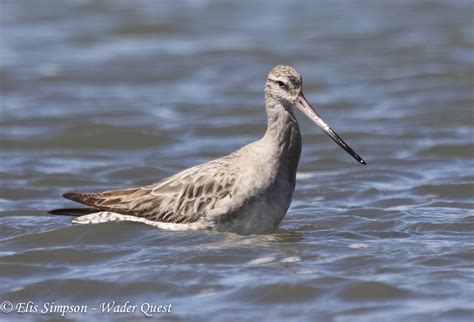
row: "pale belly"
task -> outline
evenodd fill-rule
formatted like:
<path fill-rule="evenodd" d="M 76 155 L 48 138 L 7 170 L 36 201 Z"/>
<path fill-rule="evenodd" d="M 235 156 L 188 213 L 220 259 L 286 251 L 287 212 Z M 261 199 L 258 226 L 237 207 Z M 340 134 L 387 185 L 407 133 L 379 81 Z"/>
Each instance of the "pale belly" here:
<path fill-rule="evenodd" d="M 276 230 L 286 214 L 291 202 L 291 198 L 293 191 L 293 187 L 287 189 L 272 189 L 273 191 L 268 191 L 263 195 L 257 196 L 228 216 L 223 216 L 223 220 L 219 220 L 213 225 L 215 230 L 222 232 L 232 232 L 240 234 L 261 234 L 270 233 Z"/>
<path fill-rule="evenodd" d="M 237 215 L 236 218 L 224 223 L 217 223 L 214 229 L 221 232 L 231 232 L 244 235 L 253 234 L 265 234 L 275 231 L 286 214 L 287 210 L 287 206 L 276 205 L 272 205 L 262 202 L 258 202 L 253 205 L 251 205 Z"/>

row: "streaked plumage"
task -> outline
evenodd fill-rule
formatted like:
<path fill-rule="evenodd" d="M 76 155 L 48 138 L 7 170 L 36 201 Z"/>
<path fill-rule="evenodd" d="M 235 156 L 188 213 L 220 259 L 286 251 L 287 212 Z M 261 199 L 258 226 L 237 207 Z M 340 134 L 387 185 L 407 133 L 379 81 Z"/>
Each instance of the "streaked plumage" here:
<path fill-rule="evenodd" d="M 227 156 L 187 169 L 157 183 L 143 187 L 119 190 L 112 190 L 99 193 L 64 193 L 64 197 L 90 207 L 79 209 L 61 209 L 50 211 L 54 214 L 66 214 L 81 215 L 72 222 L 79 223 L 97 223 L 113 221 L 130 221 L 141 222 L 161 228 L 175 230 L 198 229 L 212 229 L 220 231 L 229 231 L 244 234 L 272 232 L 276 229 L 285 215 L 290 204 L 295 185 L 296 171 L 301 151 L 301 138 L 298 124 L 293 114 L 293 106 L 295 105 L 322 127 L 324 131 L 360 162 L 365 164 L 361 158 L 354 152 L 321 120 L 304 99 L 302 92 L 302 81 L 300 75 L 292 67 L 279 65 L 269 73 L 265 89 L 266 109 L 268 120 L 267 130 L 263 138 L 244 147 Z"/>

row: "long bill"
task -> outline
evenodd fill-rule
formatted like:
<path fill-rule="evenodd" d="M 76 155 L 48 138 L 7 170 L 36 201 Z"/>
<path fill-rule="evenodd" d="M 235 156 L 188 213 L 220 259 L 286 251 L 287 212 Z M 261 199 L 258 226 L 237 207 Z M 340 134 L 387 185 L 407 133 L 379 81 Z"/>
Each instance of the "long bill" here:
<path fill-rule="evenodd" d="M 304 93 L 300 93 L 295 103 L 296 107 L 301 111 L 317 125 L 330 137 L 343 149 L 348 153 L 355 159 L 360 163 L 365 165 L 367 163 L 338 136 L 322 119 L 315 111 L 312 107 L 307 101 L 303 94 Z"/>

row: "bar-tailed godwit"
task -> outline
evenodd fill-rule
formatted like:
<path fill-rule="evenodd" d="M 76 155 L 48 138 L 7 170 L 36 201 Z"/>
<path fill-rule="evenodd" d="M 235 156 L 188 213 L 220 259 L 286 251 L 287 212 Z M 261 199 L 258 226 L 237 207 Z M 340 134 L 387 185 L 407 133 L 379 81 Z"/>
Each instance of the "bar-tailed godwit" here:
<path fill-rule="evenodd" d="M 345 143 L 318 115 L 304 97 L 302 89 L 302 79 L 299 73 L 292 67 L 280 65 L 273 68 L 267 78 L 265 89 L 266 110 L 268 121 L 266 133 L 262 138 L 239 149 L 231 154 L 185 170 L 149 186 L 119 190 L 113 190 L 97 193 L 79 193 L 73 192 L 63 193 L 64 197 L 88 206 L 88 208 L 58 209 L 49 212 L 54 214 L 79 216 L 72 221 L 78 224 L 101 223 L 115 221 L 127 221 L 140 222 L 164 229 L 175 230 L 185 230 L 208 229 L 246 234 L 270 233 L 277 229 L 289 208 L 295 186 L 296 174 L 301 151 L 301 136 L 299 127 L 292 107 L 298 108 L 340 146 L 360 163 L 365 164 L 364 160 Z"/>

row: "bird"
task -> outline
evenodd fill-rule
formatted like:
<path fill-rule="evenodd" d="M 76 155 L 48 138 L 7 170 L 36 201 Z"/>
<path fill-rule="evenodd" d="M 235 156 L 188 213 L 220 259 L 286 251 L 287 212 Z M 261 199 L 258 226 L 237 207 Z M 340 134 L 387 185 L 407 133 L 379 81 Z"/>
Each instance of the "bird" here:
<path fill-rule="evenodd" d="M 292 67 L 280 64 L 272 69 L 268 75 L 264 89 L 267 119 L 266 133 L 258 140 L 242 147 L 231 154 L 216 159 L 184 170 L 172 176 L 147 186 L 101 192 L 69 192 L 62 194 L 63 197 L 87 206 L 83 208 L 71 208 L 50 210 L 51 214 L 76 216 L 72 223 L 79 224 L 91 224 L 122 221 L 144 223 L 158 228 L 175 231 L 190 230 L 208 230 L 246 235 L 253 234 L 268 234 L 277 230 L 291 203 L 296 181 L 296 174 L 302 148 L 301 132 L 295 114 L 295 107 L 302 112 L 360 164 L 366 165 L 365 161 L 344 142 L 322 119 L 304 97 L 302 86 L 302 76 Z"/>

